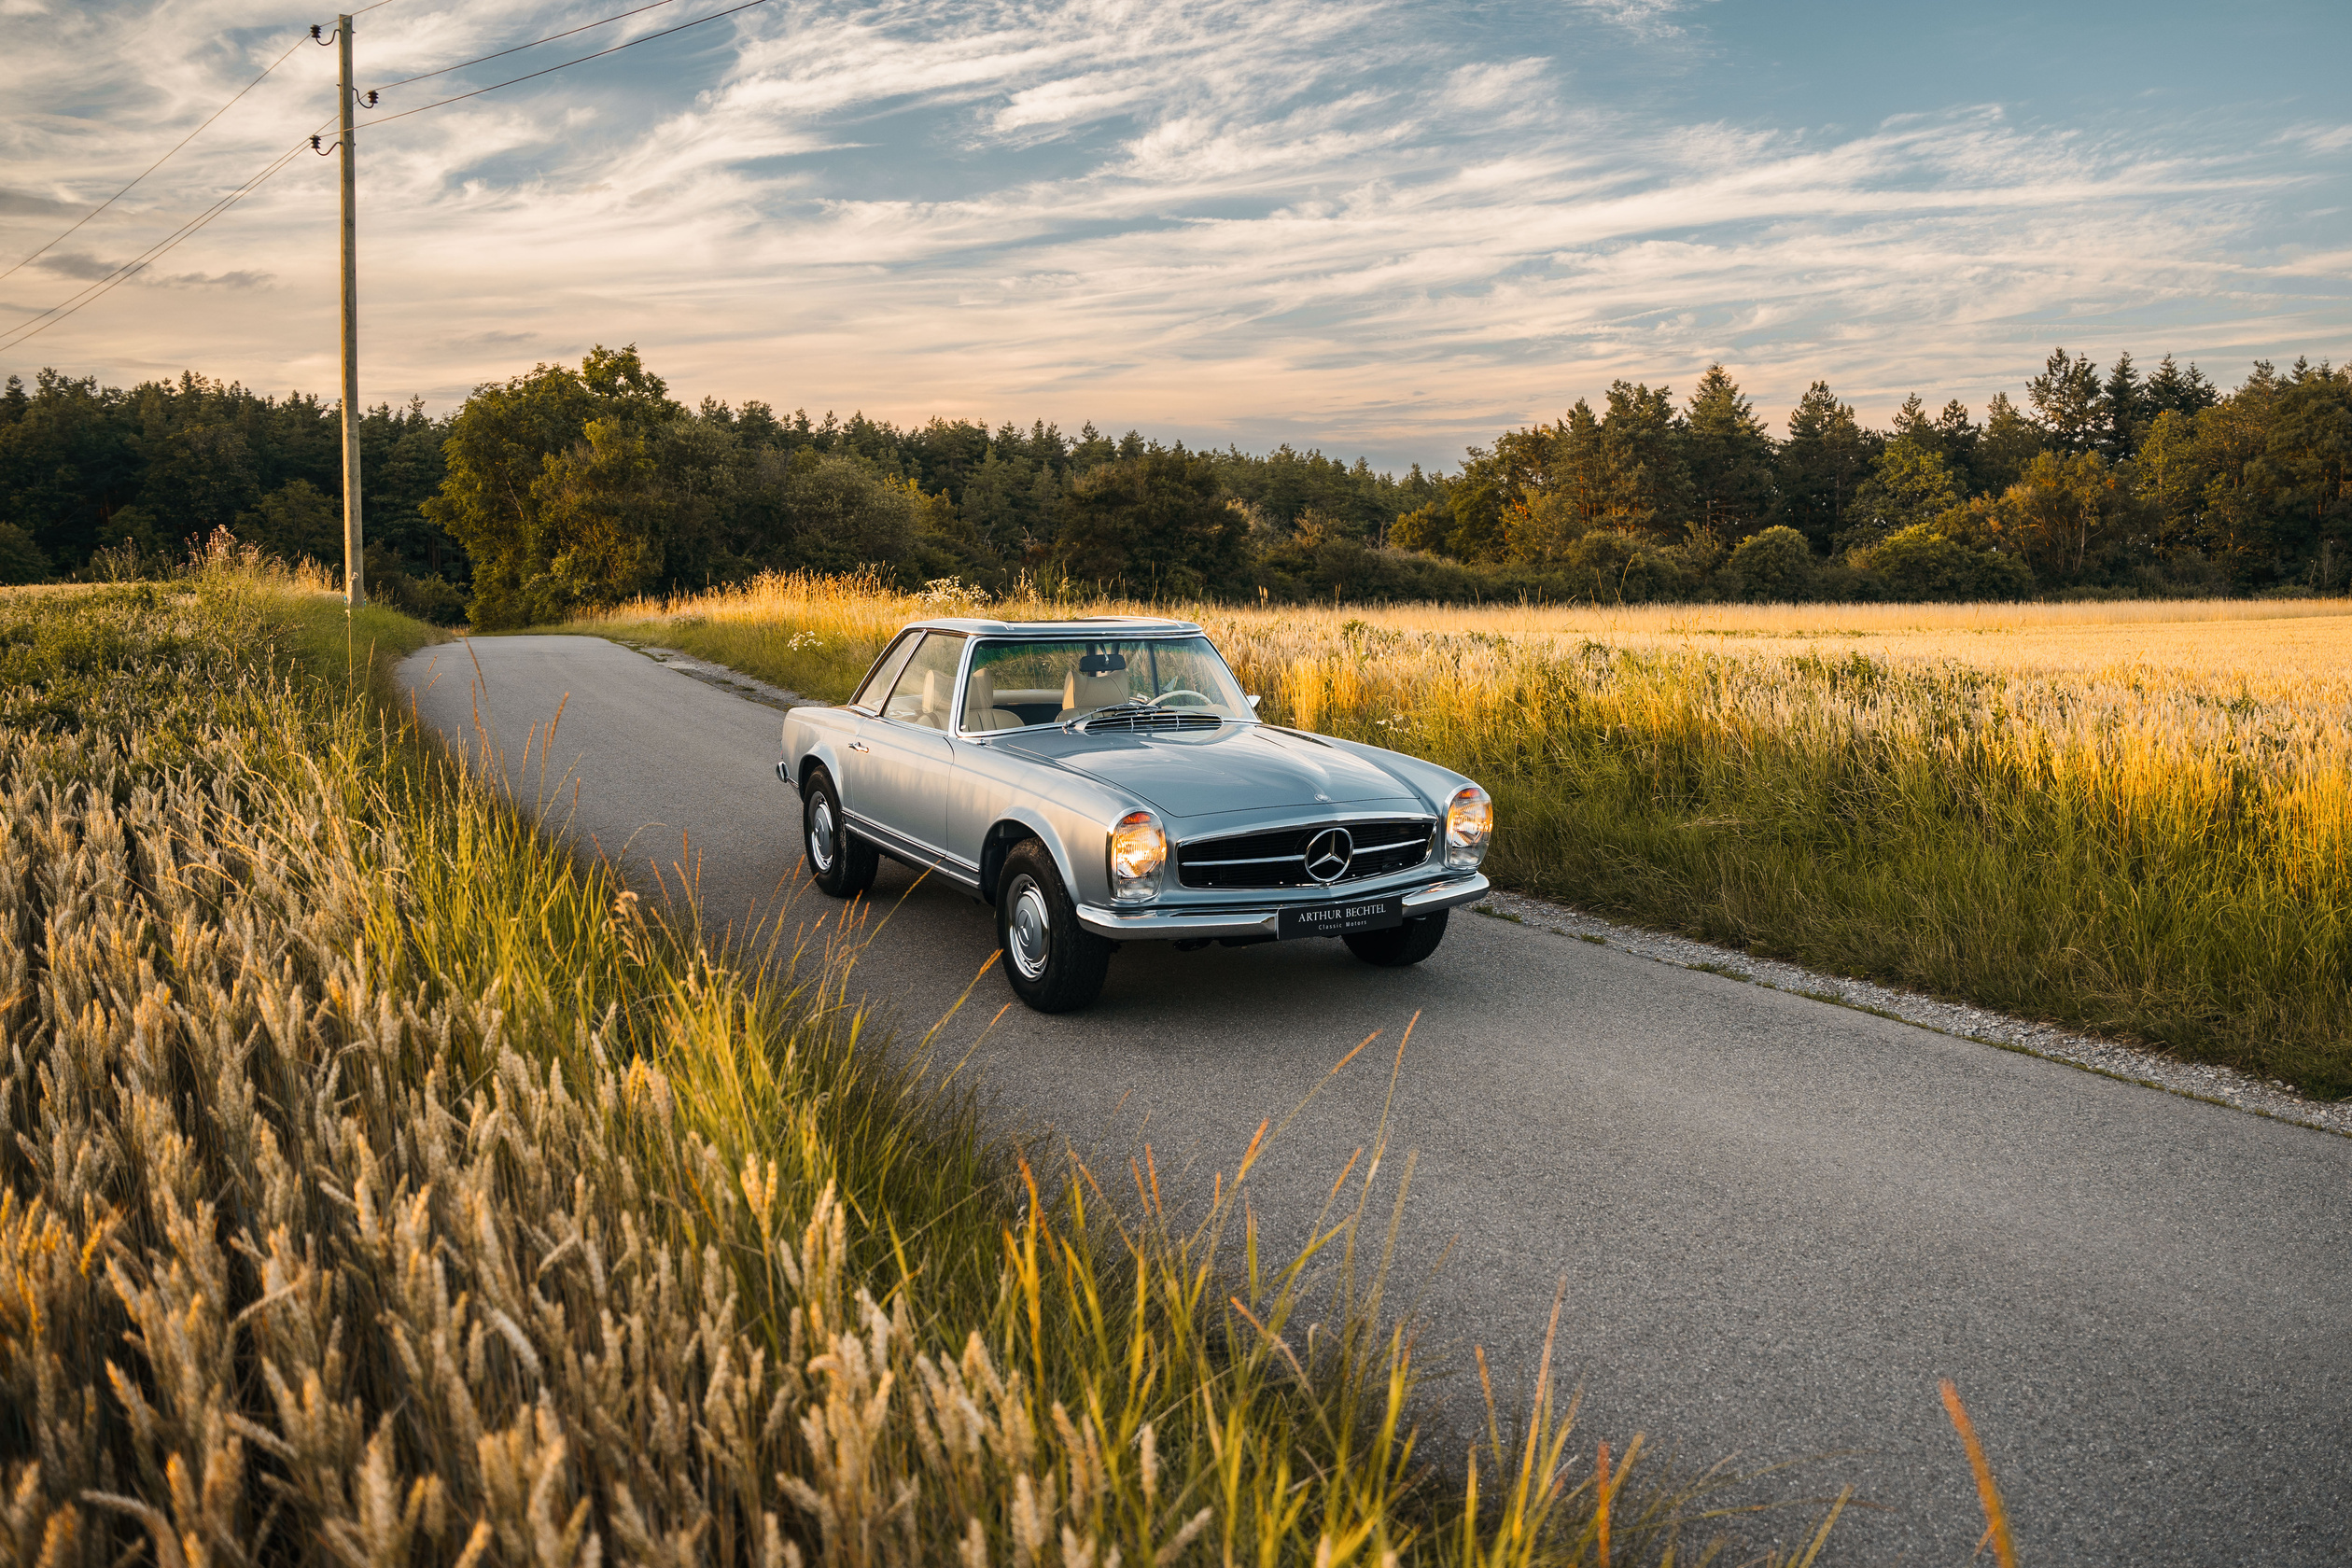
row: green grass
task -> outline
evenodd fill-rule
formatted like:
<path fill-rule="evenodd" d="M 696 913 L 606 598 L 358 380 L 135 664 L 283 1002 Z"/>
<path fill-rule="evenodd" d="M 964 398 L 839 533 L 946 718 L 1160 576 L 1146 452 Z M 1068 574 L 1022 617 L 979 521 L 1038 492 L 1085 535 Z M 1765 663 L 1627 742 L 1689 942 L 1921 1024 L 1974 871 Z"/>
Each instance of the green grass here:
<path fill-rule="evenodd" d="M 663 923 L 600 865 L 574 861 L 400 720 L 387 685 L 392 656 L 436 635 L 375 611 L 355 618 L 250 567 L 217 561 L 186 581 L 0 600 L 0 1559 L 49 1564 L 317 1562 L 995 1564 L 1342 1564 L 1687 1561 L 1721 1526 L 1705 1503 L 1722 1474 L 1681 1477 L 1625 1451 L 1603 1495 L 1556 1384 L 1541 1379 L 1471 1456 L 1426 1454 L 1410 1425 L 1416 1342 L 1382 1294 L 1407 1156 L 1382 1161 L 1377 1127 L 1297 1258 L 1269 1255 L 1249 1204 L 1257 1141 L 1216 1175 L 1213 1200 L 1165 1192 L 1148 1151 L 1115 1180 L 989 1141 L 968 1099 L 931 1085 L 918 1049 L 893 1052 L 844 996 L 854 928 L 730 959 Z"/>
<path fill-rule="evenodd" d="M 1673 693 L 1673 714 L 1653 714 L 1629 735 L 1612 711 L 1561 711 L 1534 748 L 1505 753 L 1485 735 L 1423 749 L 1490 783 L 1502 824 L 1490 871 L 1503 884 L 1747 951 L 2149 1043 L 2284 1081 L 2324 1099 L 2352 1095 L 2352 884 L 2338 868 L 2301 876 L 2298 851 L 2260 803 L 2281 780 L 2261 777 L 2260 753 L 2245 758 L 2218 804 L 2191 803 L 2151 820 L 2080 773 L 1999 757 L 1970 736 L 1974 700 L 1926 679 L 1896 681 L 1889 701 L 1909 703 L 1950 737 L 1930 752 L 1865 735 L 1836 742 L 1728 727 L 1707 707 L 1705 674 L 1626 656 L 1614 671 L 1622 686 Z"/>

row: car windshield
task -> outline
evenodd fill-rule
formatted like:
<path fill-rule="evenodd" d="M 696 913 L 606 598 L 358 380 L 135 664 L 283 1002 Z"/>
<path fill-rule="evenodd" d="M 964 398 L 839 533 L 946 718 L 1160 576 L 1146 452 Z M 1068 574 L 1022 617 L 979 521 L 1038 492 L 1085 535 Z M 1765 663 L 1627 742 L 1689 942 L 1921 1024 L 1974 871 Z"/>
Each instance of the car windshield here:
<path fill-rule="evenodd" d="M 1118 703 L 1148 702 L 1172 710 L 1210 713 L 1227 719 L 1249 719 L 1252 710 L 1226 666 L 1205 637 L 983 642 L 973 651 L 966 695 L 966 730 L 1009 729 L 1071 721 Z"/>

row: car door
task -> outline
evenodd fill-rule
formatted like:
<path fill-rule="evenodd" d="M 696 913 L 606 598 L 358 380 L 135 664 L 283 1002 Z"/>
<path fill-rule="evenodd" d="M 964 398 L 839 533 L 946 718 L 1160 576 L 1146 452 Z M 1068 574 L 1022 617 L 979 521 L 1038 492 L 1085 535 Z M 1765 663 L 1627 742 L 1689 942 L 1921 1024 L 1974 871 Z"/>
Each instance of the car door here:
<path fill-rule="evenodd" d="M 861 739 L 858 721 L 879 715 L 910 658 L 924 637 L 922 629 L 903 631 L 878 659 L 847 706 L 855 716 L 847 727 L 849 745 L 828 759 L 842 803 L 853 818 L 871 819 L 869 796 L 872 788 L 865 765 L 873 755 L 872 745 Z"/>
<path fill-rule="evenodd" d="M 954 719 L 954 693 L 965 639 L 959 633 L 928 632 L 902 670 L 876 716 L 862 717 L 851 750 L 857 754 L 855 792 L 845 804 L 901 848 L 935 861 L 944 844 L 947 777 L 953 764 L 949 734 Z"/>

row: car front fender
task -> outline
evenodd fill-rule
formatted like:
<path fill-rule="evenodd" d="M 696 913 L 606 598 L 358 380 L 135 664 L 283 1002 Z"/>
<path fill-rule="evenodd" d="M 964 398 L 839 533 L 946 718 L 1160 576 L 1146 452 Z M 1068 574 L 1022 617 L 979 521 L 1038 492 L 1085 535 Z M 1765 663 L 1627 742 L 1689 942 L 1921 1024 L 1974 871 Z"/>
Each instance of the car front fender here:
<path fill-rule="evenodd" d="M 855 735 L 855 715 L 844 709 L 807 707 L 791 709 L 781 726 L 782 759 L 778 776 L 797 791 L 804 790 L 811 772 L 821 764 L 835 778 L 837 789 L 844 773 L 841 751 Z"/>
<path fill-rule="evenodd" d="M 1442 813 L 1458 789 L 1476 782 L 1463 775 L 1429 761 L 1374 745 L 1318 734 L 1317 738 L 1379 766 L 1430 804 L 1432 810 Z"/>

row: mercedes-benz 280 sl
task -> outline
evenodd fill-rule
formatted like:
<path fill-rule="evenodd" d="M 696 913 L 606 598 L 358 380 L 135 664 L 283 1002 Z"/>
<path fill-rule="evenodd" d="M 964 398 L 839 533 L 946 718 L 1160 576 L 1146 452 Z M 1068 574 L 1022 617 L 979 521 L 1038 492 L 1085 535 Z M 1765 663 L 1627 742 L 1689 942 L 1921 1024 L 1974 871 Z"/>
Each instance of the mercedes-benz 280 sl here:
<path fill-rule="evenodd" d="M 865 891 L 883 854 L 964 888 L 994 906 L 1005 976 L 1021 1001 L 1044 1013 L 1081 1008 L 1095 1000 L 1120 943 L 1165 939 L 1183 948 L 1336 936 L 1365 962 L 1391 967 L 1419 963 L 1439 946 L 1449 909 L 1481 898 L 1493 809 L 1486 791 L 1466 777 L 1393 750 L 1266 723 L 1199 626 L 1171 620 L 1124 617 L 1027 623 L 959 618 L 917 622 L 896 636 L 847 705 L 794 707 L 784 721 L 778 777 L 800 793 L 805 857 L 818 888 L 839 898 Z"/>

